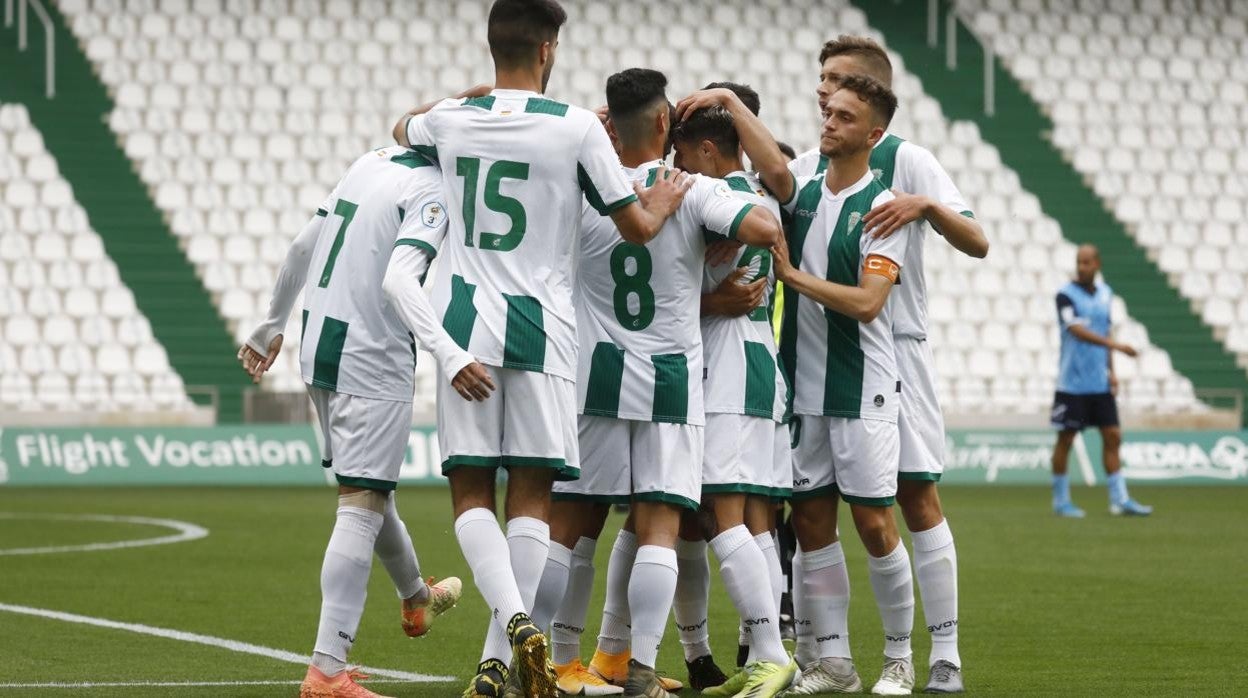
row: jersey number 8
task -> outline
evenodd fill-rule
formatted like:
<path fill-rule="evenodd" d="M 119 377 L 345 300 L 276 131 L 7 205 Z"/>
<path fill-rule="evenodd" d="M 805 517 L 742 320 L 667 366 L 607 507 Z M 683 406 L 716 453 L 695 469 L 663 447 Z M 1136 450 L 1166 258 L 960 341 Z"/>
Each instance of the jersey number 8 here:
<path fill-rule="evenodd" d="M 611 276 L 616 285 L 613 297 L 613 308 L 617 320 L 623 328 L 632 331 L 639 331 L 645 329 L 652 323 L 655 313 L 655 294 L 649 284 L 653 269 L 652 259 L 649 250 L 643 246 L 625 242 L 617 245 L 612 251 L 610 259 Z M 634 295 L 637 299 L 637 311 L 633 312 L 629 306 L 629 298 Z M 628 267 L 628 260 L 633 260 L 633 268 L 630 274 Z"/>
<path fill-rule="evenodd" d="M 504 252 L 514 250 L 520 243 L 526 231 L 527 217 L 521 201 L 500 192 L 500 185 L 503 179 L 528 180 L 530 164 L 505 160 L 500 160 L 491 164 L 486 174 L 483 200 L 487 209 L 507 216 L 510 220 L 510 229 L 504 234 L 482 232 L 476 246 L 481 249 Z M 463 215 L 465 230 L 465 246 L 474 248 L 474 234 L 478 183 L 480 178 L 481 158 L 458 157 L 456 161 L 456 174 L 464 178 Z"/>

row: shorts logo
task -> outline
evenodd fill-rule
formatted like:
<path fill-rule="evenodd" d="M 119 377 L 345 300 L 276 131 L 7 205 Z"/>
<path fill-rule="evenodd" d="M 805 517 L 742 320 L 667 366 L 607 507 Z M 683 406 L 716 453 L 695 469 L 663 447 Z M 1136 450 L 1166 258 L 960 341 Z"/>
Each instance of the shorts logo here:
<path fill-rule="evenodd" d="M 810 478 L 803 478 L 799 480 L 797 479 L 793 480 L 793 487 L 799 487 L 804 486 L 810 484 Z"/>
<path fill-rule="evenodd" d="M 878 394 L 874 397 L 873 404 L 878 408 L 883 406 L 885 402 L 884 395 Z"/>
<path fill-rule="evenodd" d="M 439 202 L 429 202 L 424 205 L 421 210 L 421 219 L 423 224 L 429 228 L 436 228 L 443 224 L 446 218 L 445 207 Z"/>

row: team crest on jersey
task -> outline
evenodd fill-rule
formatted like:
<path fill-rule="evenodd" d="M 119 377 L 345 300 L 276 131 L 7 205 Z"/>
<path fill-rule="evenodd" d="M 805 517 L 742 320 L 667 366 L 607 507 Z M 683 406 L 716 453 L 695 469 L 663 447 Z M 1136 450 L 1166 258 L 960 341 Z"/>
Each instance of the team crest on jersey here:
<path fill-rule="evenodd" d="M 884 406 L 885 400 L 884 395 L 878 394 L 874 397 L 873 404 L 878 408 Z"/>
<path fill-rule="evenodd" d="M 862 217 L 861 213 L 857 211 L 854 211 L 849 214 L 847 221 L 847 230 L 852 233 L 852 231 L 856 228 Z"/>
<path fill-rule="evenodd" d="M 733 198 L 729 187 L 726 183 L 721 183 L 715 187 L 715 194 L 723 198 Z"/>
<path fill-rule="evenodd" d="M 424 225 L 429 228 L 437 228 L 446 220 L 445 207 L 439 202 L 429 202 L 424 205 L 421 210 L 421 219 Z"/>
<path fill-rule="evenodd" d="M 882 168 L 875 168 L 871 170 L 873 177 L 877 178 L 882 178 L 883 172 Z"/>

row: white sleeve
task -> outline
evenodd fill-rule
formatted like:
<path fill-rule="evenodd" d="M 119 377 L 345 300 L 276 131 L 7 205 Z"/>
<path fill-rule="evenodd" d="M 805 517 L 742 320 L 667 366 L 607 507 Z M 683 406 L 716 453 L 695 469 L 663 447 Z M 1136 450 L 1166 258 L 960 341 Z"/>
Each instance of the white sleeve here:
<path fill-rule="evenodd" d="M 781 201 L 776 197 L 781 209 L 789 215 L 794 215 L 798 200 L 802 190 L 813 178 L 817 178 L 819 175 L 811 176 L 794 176 L 793 192 L 788 201 Z M 813 215 L 813 210 L 810 215 Z"/>
<path fill-rule="evenodd" d="M 695 205 L 705 230 L 712 234 L 708 236 L 708 242 L 717 238 L 722 239 L 735 240 L 738 228 L 753 204 L 734 196 L 726 182 L 713 178 L 698 176 L 688 195 L 694 199 L 691 203 Z"/>
<path fill-rule="evenodd" d="M 434 357 L 447 380 L 451 380 L 466 366 L 475 361 L 474 357 L 457 345 L 442 326 L 432 305 L 421 284 L 446 234 L 447 220 L 444 205 L 437 199 L 431 196 L 405 216 L 399 230 L 382 285 L 384 293 L 404 323 L 420 345 Z"/>
<path fill-rule="evenodd" d="M 864 244 L 861 253 L 864 260 L 873 255 L 885 257 L 896 264 L 898 268 L 904 267 L 905 253 L 914 224 L 909 224 L 902 227 L 885 239 L 879 239 L 872 235 L 863 235 Z M 883 192 L 873 201 L 872 209 L 895 198 L 890 192 Z"/>
<path fill-rule="evenodd" d="M 592 122 L 586 130 L 578 153 L 577 166 L 578 181 L 586 199 L 601 216 L 606 216 L 637 200 L 631 182 L 625 177 L 618 157 L 602 124 L 591 114 Z"/>
<path fill-rule="evenodd" d="M 245 344 L 259 354 L 267 356 L 268 348 L 275 337 L 283 332 L 296 299 L 305 284 L 312 255 L 326 215 L 323 208 L 316 213 L 295 238 L 279 271 L 272 295 L 267 317 L 248 337 Z"/>
<path fill-rule="evenodd" d="M 914 190 L 907 193 L 929 197 L 958 213 L 973 218 L 973 213 L 968 203 L 947 172 L 931 152 L 914 145 L 909 164 L 910 183 Z"/>

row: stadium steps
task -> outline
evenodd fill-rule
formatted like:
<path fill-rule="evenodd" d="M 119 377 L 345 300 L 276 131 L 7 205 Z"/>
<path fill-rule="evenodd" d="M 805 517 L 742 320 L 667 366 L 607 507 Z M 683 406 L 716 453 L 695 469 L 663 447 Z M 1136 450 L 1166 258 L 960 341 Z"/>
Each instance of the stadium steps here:
<path fill-rule="evenodd" d="M 1248 376 L 1219 341 L 1129 233 L 1046 136 L 1053 130 L 1052 122 L 1003 65 L 994 59 L 995 93 L 995 117 L 983 114 L 984 48 L 964 24 L 958 22 L 956 71 L 946 68 L 946 18 L 952 6 L 948 0 L 939 0 L 940 42 L 935 49 L 927 46 L 927 4 L 922 2 L 922 11 L 901 11 L 900 4 L 850 0 L 868 16 L 870 25 L 884 34 L 888 47 L 902 56 L 907 68 L 921 79 L 927 93 L 938 99 L 948 118 L 976 122 L 984 139 L 998 148 L 1002 161 L 1016 171 L 1024 188 L 1038 197 L 1045 213 L 1055 219 L 1072 241 L 1094 243 L 1101 249 L 1109 282 L 1128 305 L 1132 316 L 1146 326 L 1153 343 L 1169 352 L 1174 368 L 1191 380 L 1196 389 L 1235 389 L 1248 396 Z"/>
<path fill-rule="evenodd" d="M 242 391 L 249 383 L 234 358 L 236 347 L 210 296 L 172 234 L 106 121 L 114 105 L 56 6 L 47 4 L 55 25 L 56 99 L 45 98 L 44 59 L 46 51 L 42 27 L 32 13 L 29 19 L 27 52 L 18 52 L 16 25 L 0 34 L 0 101 L 23 103 L 92 225 L 102 238 L 106 252 L 117 265 L 121 280 L 132 290 L 139 311 L 148 318 L 155 338 L 165 347 L 170 363 L 188 386 L 214 386 L 219 392 L 218 423 L 240 422 L 242 417 Z M 203 396 L 191 395 L 196 402 L 202 402 Z"/>

